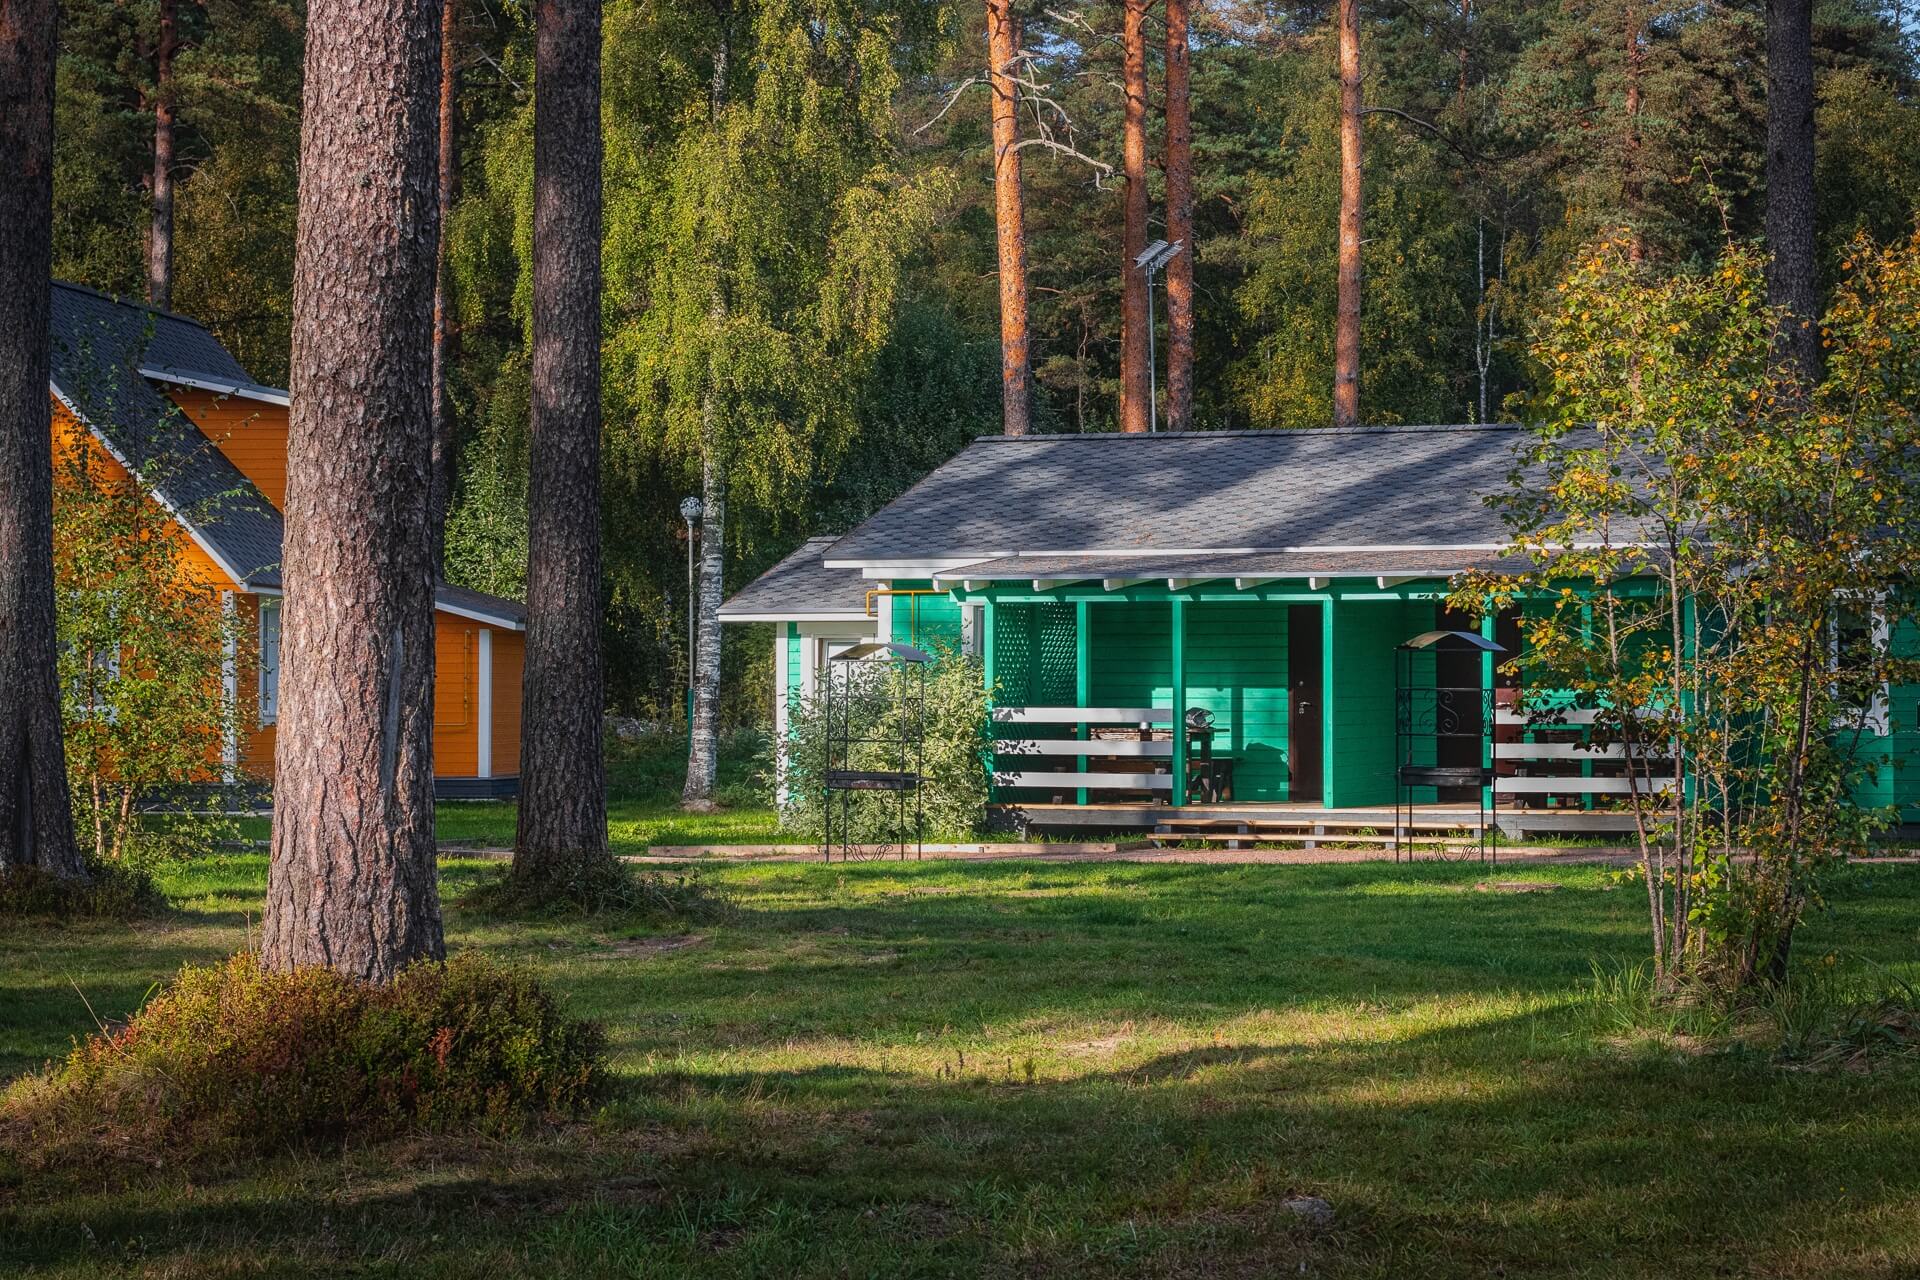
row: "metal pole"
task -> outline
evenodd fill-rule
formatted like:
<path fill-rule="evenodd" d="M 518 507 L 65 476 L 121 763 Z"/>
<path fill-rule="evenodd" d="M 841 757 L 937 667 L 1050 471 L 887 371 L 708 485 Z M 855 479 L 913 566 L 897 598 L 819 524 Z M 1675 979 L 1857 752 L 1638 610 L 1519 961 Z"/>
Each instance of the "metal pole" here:
<path fill-rule="evenodd" d="M 1155 348 L 1155 330 L 1153 290 L 1155 270 L 1150 266 L 1145 269 L 1149 309 L 1149 331 L 1150 419 L 1150 432 L 1157 431 L 1157 374 Z"/>

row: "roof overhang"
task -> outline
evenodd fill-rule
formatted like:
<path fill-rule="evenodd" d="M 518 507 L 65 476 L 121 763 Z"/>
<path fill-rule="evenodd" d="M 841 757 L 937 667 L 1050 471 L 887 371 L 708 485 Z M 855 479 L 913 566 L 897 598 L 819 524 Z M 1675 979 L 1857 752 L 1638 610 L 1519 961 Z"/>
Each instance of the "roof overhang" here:
<path fill-rule="evenodd" d="M 854 622 L 873 621 L 873 615 L 860 610 L 844 611 L 817 610 L 761 611 L 729 611 L 722 609 L 717 616 L 722 623 L 813 622 Z"/>
<path fill-rule="evenodd" d="M 151 380 L 287 407 L 291 404 L 288 391 L 257 384 L 232 382 L 189 371 L 181 371 L 159 366 L 141 366 L 138 371 L 142 376 Z"/>

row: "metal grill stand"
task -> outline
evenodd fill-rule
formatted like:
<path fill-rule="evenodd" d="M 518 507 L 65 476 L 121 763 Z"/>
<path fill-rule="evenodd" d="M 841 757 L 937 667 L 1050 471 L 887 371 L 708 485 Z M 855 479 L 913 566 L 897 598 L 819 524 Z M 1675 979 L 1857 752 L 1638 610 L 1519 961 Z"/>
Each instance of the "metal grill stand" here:
<path fill-rule="evenodd" d="M 831 863 L 837 850 L 842 861 L 905 856 L 910 843 L 917 859 L 924 852 L 925 674 L 931 655 L 905 644 L 874 642 L 849 648 L 829 657 L 825 681 L 826 755 L 822 777 L 824 809 L 822 857 Z"/>
<path fill-rule="evenodd" d="M 1416 788 L 1472 788 L 1477 803 L 1477 855 L 1484 861 L 1497 855 L 1490 833 L 1497 819 L 1497 801 L 1492 790 L 1494 771 L 1490 764 L 1495 695 L 1484 678 L 1471 685 L 1441 683 L 1440 653 L 1468 651 L 1475 657 L 1506 652 L 1502 646 L 1474 632 L 1435 630 L 1414 637 L 1396 648 L 1396 775 L 1395 858 L 1411 860 L 1423 843 L 1443 852 L 1460 846 L 1414 836 Z M 1422 679 L 1415 662 L 1424 655 L 1433 658 L 1433 678 Z M 1471 765 L 1459 758 L 1471 755 Z"/>

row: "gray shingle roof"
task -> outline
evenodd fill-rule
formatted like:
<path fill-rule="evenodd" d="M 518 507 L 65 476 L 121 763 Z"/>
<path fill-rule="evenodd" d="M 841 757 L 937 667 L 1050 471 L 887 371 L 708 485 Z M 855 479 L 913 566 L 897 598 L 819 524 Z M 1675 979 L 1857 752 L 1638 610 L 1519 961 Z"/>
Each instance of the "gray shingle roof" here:
<path fill-rule="evenodd" d="M 718 613 L 723 621 L 779 619 L 854 619 L 867 617 L 865 593 L 870 587 L 857 570 L 826 568 L 822 562 L 825 552 L 839 540 L 835 536 L 814 537 L 725 602 Z"/>
<path fill-rule="evenodd" d="M 1151 582 L 1156 579 L 1183 578 L 1195 581 L 1234 578 L 1254 579 L 1357 578 L 1416 578 L 1447 577 L 1472 569 L 1516 572 L 1529 566 L 1527 559 L 1480 551 L 1373 551 L 1365 552 L 1319 552 L 1127 556 L 1032 556 L 995 558 L 933 575 L 936 586 L 947 587 L 966 582 L 1043 580 L 1060 582 L 1105 579 Z"/>
<path fill-rule="evenodd" d="M 827 551 L 828 564 L 1052 554 L 1283 551 L 1302 549 L 1500 547 L 1508 541 L 1507 530 L 1481 498 L 1504 487 L 1524 430 L 1514 426 L 1429 426 L 1425 427 L 991 437 L 979 439 Z"/>
<path fill-rule="evenodd" d="M 138 372 L 144 364 L 196 371 L 209 378 L 251 383 L 251 377 L 201 325 L 180 316 L 113 299 L 92 290 L 56 283 L 52 292 L 52 385 L 61 401 L 103 437 L 110 449 L 150 485 L 188 528 L 241 583 L 258 587 L 278 586 L 282 527 L 279 513 L 215 446 Z"/>
<path fill-rule="evenodd" d="M 480 614 L 490 619 L 524 628 L 527 620 L 527 608 L 519 602 L 442 582 L 436 587 L 436 606 L 443 608 L 451 608 Z"/>

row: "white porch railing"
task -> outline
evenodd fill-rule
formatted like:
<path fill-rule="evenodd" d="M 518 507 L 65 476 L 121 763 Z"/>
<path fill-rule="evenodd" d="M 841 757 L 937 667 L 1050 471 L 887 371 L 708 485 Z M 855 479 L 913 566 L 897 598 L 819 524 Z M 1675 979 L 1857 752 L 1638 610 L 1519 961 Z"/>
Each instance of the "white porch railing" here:
<path fill-rule="evenodd" d="M 1674 785 L 1671 760 L 1641 758 L 1633 766 L 1644 776 L 1634 779 L 1615 772 L 1609 776 L 1573 775 L 1519 776 L 1497 775 L 1492 788 L 1498 793 L 1520 795 L 1554 795 L 1575 798 L 1594 796 L 1622 796 L 1669 791 Z M 1626 765 L 1625 749 L 1619 744 L 1591 745 L 1584 742 L 1497 741 L 1492 745 L 1495 761 L 1511 761 L 1519 770 L 1538 765 L 1597 764 Z M 1598 713 L 1590 709 L 1565 709 L 1537 714 L 1502 706 L 1495 711 L 1496 726 L 1543 732 L 1575 732 L 1585 730 L 1595 723 Z M 1660 776 L 1644 777 L 1649 768 L 1660 771 Z"/>
<path fill-rule="evenodd" d="M 996 707 L 991 714 L 995 725 L 1053 725 L 1135 727 L 1142 735 L 1136 739 L 1061 738 L 1008 738 L 994 741 L 994 784 L 1011 788 L 1072 788 L 1076 790 L 1172 791 L 1172 771 L 1136 771 L 1077 769 L 1006 769 L 1003 764 L 1010 757 L 1050 758 L 1073 757 L 1124 760 L 1166 760 L 1171 764 L 1174 742 L 1147 737 L 1153 728 L 1174 726 L 1174 713 L 1169 707 Z"/>

